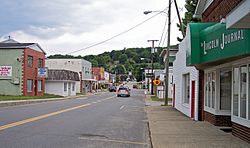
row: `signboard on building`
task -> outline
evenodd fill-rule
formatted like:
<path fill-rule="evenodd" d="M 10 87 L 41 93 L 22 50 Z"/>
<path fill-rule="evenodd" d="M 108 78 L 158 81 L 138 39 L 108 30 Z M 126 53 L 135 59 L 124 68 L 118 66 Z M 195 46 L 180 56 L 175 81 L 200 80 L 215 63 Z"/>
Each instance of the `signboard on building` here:
<path fill-rule="evenodd" d="M 206 63 L 233 58 L 233 57 L 242 56 L 250 54 L 250 46 L 249 42 L 250 36 L 250 30 L 244 29 L 226 29 L 226 25 L 221 23 L 211 24 L 210 25 L 201 23 L 197 23 L 195 24 L 190 24 L 189 27 L 191 37 L 190 40 L 191 46 L 186 48 L 188 48 L 187 53 L 187 65 L 193 65 Z"/>
<path fill-rule="evenodd" d="M 41 77 L 46 77 L 47 76 L 47 72 L 46 68 L 38 68 L 38 76 Z"/>
<path fill-rule="evenodd" d="M 0 77 L 11 77 L 12 75 L 12 66 L 0 66 Z"/>

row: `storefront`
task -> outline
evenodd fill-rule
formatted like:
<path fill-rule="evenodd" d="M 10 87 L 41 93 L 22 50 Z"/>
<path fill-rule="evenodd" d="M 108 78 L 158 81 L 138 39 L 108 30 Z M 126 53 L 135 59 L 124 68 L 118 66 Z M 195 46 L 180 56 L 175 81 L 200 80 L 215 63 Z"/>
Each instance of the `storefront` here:
<path fill-rule="evenodd" d="M 232 126 L 233 134 L 236 135 L 240 132 L 240 134 L 246 134 L 245 138 L 249 141 L 250 127 L 250 30 L 238 29 L 226 29 L 226 24 L 216 23 L 197 23 L 195 24 L 190 24 L 188 31 L 190 31 L 191 37 L 191 45 L 187 52 L 187 65 L 194 66 L 198 69 L 204 71 L 203 80 L 203 91 L 202 97 L 204 112 L 204 120 L 208 121 L 215 125 L 222 126 Z"/>

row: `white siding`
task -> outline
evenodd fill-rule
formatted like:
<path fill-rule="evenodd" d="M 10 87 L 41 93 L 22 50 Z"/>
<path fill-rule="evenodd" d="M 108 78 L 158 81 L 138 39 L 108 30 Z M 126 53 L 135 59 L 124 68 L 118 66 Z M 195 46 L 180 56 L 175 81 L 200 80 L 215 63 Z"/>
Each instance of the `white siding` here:
<path fill-rule="evenodd" d="M 45 81 L 45 93 L 58 95 L 65 96 L 75 96 L 76 94 L 76 84 L 75 86 L 75 90 L 73 91 L 72 92 L 72 87 L 73 83 L 77 84 L 75 83 L 77 82 L 66 82 L 67 84 L 67 91 L 64 91 L 64 82 L 66 81 Z M 69 92 L 69 83 L 71 84 L 70 87 L 71 85 L 70 90 L 70 95 Z"/>
<path fill-rule="evenodd" d="M 198 89 L 199 91 L 198 82 L 198 72 L 195 67 L 187 67 L 186 64 L 186 49 L 188 45 L 188 40 L 185 38 L 179 45 L 179 50 L 177 54 L 176 55 L 176 59 L 173 64 L 173 76 L 175 87 L 175 108 L 177 108 L 177 109 L 185 114 L 190 117 L 191 115 L 191 93 L 192 87 L 191 82 L 195 80 L 195 120 L 198 120 Z M 190 94 L 189 92 L 190 97 L 189 104 L 184 104 L 183 101 L 183 75 L 185 74 L 189 74 L 190 76 Z"/>
<path fill-rule="evenodd" d="M 45 62 L 45 67 L 48 67 L 48 69 L 61 69 L 68 70 L 76 72 L 82 72 L 82 79 L 79 74 L 79 78 L 83 80 L 86 79 L 91 79 L 92 75 L 91 76 L 92 64 L 90 62 L 82 59 L 46 59 Z M 76 82 L 76 92 L 79 93 L 80 93 L 80 82 Z"/>

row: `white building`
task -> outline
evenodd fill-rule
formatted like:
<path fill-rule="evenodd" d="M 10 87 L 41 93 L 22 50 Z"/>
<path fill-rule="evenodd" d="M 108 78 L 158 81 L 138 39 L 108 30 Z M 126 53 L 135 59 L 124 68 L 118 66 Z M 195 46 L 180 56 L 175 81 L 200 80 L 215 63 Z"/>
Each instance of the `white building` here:
<path fill-rule="evenodd" d="M 80 78 L 80 82 L 76 82 L 76 92 L 78 93 L 82 93 L 91 92 L 92 90 L 92 86 L 95 81 L 96 80 L 91 79 L 92 73 L 92 65 L 90 62 L 83 59 L 46 59 L 45 63 L 45 67 L 46 67 L 49 69 L 61 69 L 68 70 L 76 72 L 78 72 Z"/>
<path fill-rule="evenodd" d="M 186 49 L 189 45 L 188 41 L 186 36 L 183 40 L 179 45 L 179 51 L 177 52 L 175 61 L 173 63 L 173 81 L 174 93 L 175 95 L 173 100 L 174 102 L 174 107 L 185 114 L 186 115 L 196 120 L 198 120 L 198 95 L 199 85 L 198 70 L 196 70 L 196 68 L 191 66 L 187 67 L 186 64 Z"/>
<path fill-rule="evenodd" d="M 80 81 L 79 76 L 77 72 L 70 71 L 66 70 L 48 70 L 48 75 L 45 81 L 45 93 L 58 95 L 63 96 L 75 96 L 76 94 L 76 83 Z"/>

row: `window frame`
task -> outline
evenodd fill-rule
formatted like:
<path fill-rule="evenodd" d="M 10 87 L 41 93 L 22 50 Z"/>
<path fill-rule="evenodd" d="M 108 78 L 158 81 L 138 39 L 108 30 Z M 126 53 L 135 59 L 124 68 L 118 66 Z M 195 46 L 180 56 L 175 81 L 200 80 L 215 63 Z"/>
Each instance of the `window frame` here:
<path fill-rule="evenodd" d="M 37 81 L 38 85 L 38 92 L 42 92 L 43 90 L 43 86 L 42 88 L 43 84 L 43 81 L 41 80 L 39 80 Z"/>
<path fill-rule="evenodd" d="M 33 92 L 33 80 L 32 79 L 28 79 L 27 82 L 27 92 L 29 93 Z M 30 82 L 31 82 L 31 83 L 30 84 Z"/>
<path fill-rule="evenodd" d="M 31 68 L 33 67 L 33 63 L 34 59 L 33 56 L 29 55 L 28 54 L 27 62 L 27 66 Z"/>

